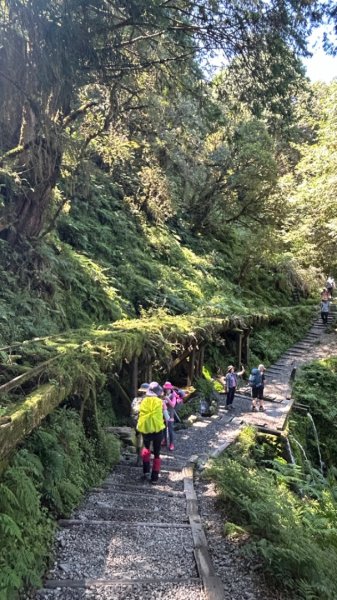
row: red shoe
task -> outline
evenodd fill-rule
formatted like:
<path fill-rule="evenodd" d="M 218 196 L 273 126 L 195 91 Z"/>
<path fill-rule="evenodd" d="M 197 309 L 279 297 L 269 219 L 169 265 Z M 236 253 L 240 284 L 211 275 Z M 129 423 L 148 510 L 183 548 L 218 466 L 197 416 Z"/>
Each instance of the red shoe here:
<path fill-rule="evenodd" d="M 169 450 L 172 451 L 175 449 L 174 445 L 172 442 L 169 446 Z"/>

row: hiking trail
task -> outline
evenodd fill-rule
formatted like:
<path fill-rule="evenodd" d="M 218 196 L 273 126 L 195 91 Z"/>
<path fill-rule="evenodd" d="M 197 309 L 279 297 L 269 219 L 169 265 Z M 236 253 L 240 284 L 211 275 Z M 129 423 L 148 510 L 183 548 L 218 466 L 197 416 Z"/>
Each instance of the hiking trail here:
<path fill-rule="evenodd" d="M 251 424 L 262 429 L 282 431 L 292 405 L 290 379 L 296 368 L 315 359 L 337 354 L 337 335 L 327 333 L 318 318 L 303 339 L 292 346 L 266 372 L 265 395 L 272 400 L 265 400 L 266 412 L 252 413 L 248 389 L 241 388 L 235 398 L 232 412 L 225 409 L 225 396 L 220 402 L 219 413 L 209 418 L 199 418 L 189 429 L 176 431 L 176 452 L 162 454 L 162 468 L 158 485 L 154 486 L 140 480 L 142 468 L 135 466 L 135 455 L 126 454 L 101 486 L 91 490 L 70 519 L 60 521 L 55 543 L 55 561 L 45 580 L 44 587 L 35 594 L 37 600 L 180 600 L 286 600 L 277 589 L 270 589 L 249 559 L 243 559 L 235 542 L 226 540 L 222 534 L 222 520 L 216 508 L 216 492 L 213 484 L 200 478 L 199 471 L 211 456 L 216 456 L 235 440 L 244 425 Z"/>

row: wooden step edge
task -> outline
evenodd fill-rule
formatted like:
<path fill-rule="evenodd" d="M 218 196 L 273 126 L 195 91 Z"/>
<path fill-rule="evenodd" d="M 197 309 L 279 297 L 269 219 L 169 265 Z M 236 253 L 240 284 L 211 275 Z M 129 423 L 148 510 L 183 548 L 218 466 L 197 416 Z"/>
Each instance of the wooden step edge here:
<path fill-rule="evenodd" d="M 135 469 L 139 470 L 139 475 L 143 474 L 142 473 L 142 468 L 143 467 L 134 465 L 130 466 L 128 465 L 124 467 L 124 466 L 120 465 L 116 465 L 118 469 L 114 469 L 111 473 L 111 477 L 115 474 L 125 474 L 128 470 Z M 173 465 L 165 463 L 164 468 L 161 468 L 161 473 L 180 472 L 181 472 L 185 465 L 185 463 L 180 466 L 178 465 Z M 162 465 L 165 459 L 161 455 Z"/>
<path fill-rule="evenodd" d="M 171 461 L 176 461 L 181 462 L 184 466 L 189 460 L 189 456 L 184 455 L 176 453 L 176 451 L 166 451 L 166 447 L 162 447 L 160 455 L 161 459 Z M 115 466 L 122 466 L 141 467 L 141 465 L 136 463 L 136 458 L 134 454 L 134 460 L 122 461 Z M 174 433 L 179 434 L 179 430 L 178 430 Z M 185 429 L 181 431 L 186 431 Z"/>
<path fill-rule="evenodd" d="M 207 600 L 223 600 L 224 596 L 224 587 L 221 579 L 216 574 L 208 547 L 207 539 L 201 522 L 200 515 L 189 516 L 194 546 L 194 553 L 199 575 L 203 582 L 204 590 Z"/>
<path fill-rule="evenodd" d="M 278 403 L 280 403 L 284 401 L 284 397 L 277 398 L 276 396 L 270 397 L 272 396 L 267 395 L 263 397 L 263 400 L 267 402 Z M 238 398 L 240 398 L 251 402 L 252 401 L 252 397 L 248 395 L 244 394 L 240 393 L 242 394 L 236 392 L 235 395 Z M 287 385 L 287 383 L 286 383 L 283 385 Z"/>
<path fill-rule="evenodd" d="M 117 521 L 112 521 L 100 519 L 60 519 L 58 522 L 59 527 L 65 528 L 78 527 L 82 526 L 87 527 L 98 525 L 111 526 L 115 526 L 146 527 L 169 528 L 190 528 L 190 523 L 176 523 L 171 521 L 166 523 L 158 522 L 143 522 Z"/>
<path fill-rule="evenodd" d="M 128 491 L 118 491 L 118 487 L 117 489 L 109 487 L 104 488 L 102 487 L 90 488 L 90 493 L 100 493 L 107 492 L 110 490 L 114 490 L 113 496 L 125 496 L 129 497 L 132 492 L 132 497 L 137 498 L 157 498 L 161 496 L 166 499 L 169 498 L 180 498 L 184 500 L 185 496 L 183 492 L 164 491 L 160 490 L 154 494 L 148 493 L 138 493 L 132 490 Z M 89 499 L 89 495 L 85 498 Z"/>
<path fill-rule="evenodd" d="M 38 591 L 42 592 L 45 589 L 68 588 L 79 589 L 93 587 L 105 587 L 123 585 L 133 586 L 136 585 L 149 585 L 153 586 L 165 584 L 166 583 L 171 584 L 202 583 L 200 577 L 183 577 L 161 578 L 155 579 L 157 578 L 143 578 L 135 579 L 119 578 L 103 579 L 87 578 L 74 580 L 72 579 L 52 579 L 44 581 L 44 587 Z"/>
<path fill-rule="evenodd" d="M 224 587 L 221 579 L 215 573 L 215 571 L 209 550 L 206 536 L 204 531 L 199 513 L 197 496 L 195 491 L 193 477 L 195 465 L 199 456 L 194 456 L 184 470 L 184 490 L 186 495 L 187 507 L 187 512 L 189 519 L 193 541 L 194 549 L 194 554 L 197 566 L 199 576 L 202 580 L 205 594 L 207 600 L 223 600 L 224 596 Z"/>
<path fill-rule="evenodd" d="M 175 496 L 179 496 L 181 497 L 185 495 L 182 490 L 176 490 L 172 489 L 168 490 L 162 490 L 157 487 L 152 488 L 148 482 L 140 483 L 139 485 L 135 484 L 127 484 L 123 482 L 115 482 L 111 481 L 103 484 L 99 488 L 106 490 L 118 490 L 118 486 L 120 485 L 124 487 L 131 492 L 135 493 L 139 490 L 146 489 L 151 489 L 151 493 L 153 491 L 154 495 L 163 495 L 172 494 Z M 151 495 L 150 491 L 148 495 L 152 496 Z"/>
<path fill-rule="evenodd" d="M 129 514 L 133 513 L 138 516 L 144 515 L 145 519 L 147 514 L 153 515 L 153 509 L 149 508 L 143 508 L 137 507 L 133 508 L 125 507 L 127 508 L 111 506 L 100 504 L 102 505 L 95 505 L 91 510 L 95 510 L 96 513 L 100 512 L 104 513 L 116 511 L 116 512 L 121 513 L 121 512 L 125 513 L 125 518 Z M 170 518 L 170 512 L 167 507 L 167 505 L 163 505 L 165 508 L 165 517 Z M 179 522 L 184 523 L 188 521 L 187 516 L 181 515 Z M 109 519 L 102 519 L 106 522 L 115 522 L 115 519 L 111 518 Z M 159 509 L 156 514 L 163 514 Z M 166 521 L 159 521 L 164 524 Z M 161 504 L 157 501 L 158 506 Z M 89 506 L 86 510 L 90 510 Z M 166 524 L 170 524 L 168 520 Z M 171 516 L 174 517 L 174 512 Z M 167 500 L 165 497 L 165 501 Z"/>
<path fill-rule="evenodd" d="M 173 472 L 178 473 L 182 471 L 185 465 L 181 468 L 174 467 L 170 465 L 165 465 L 164 468 L 160 468 L 160 473 L 163 474 L 168 475 Z M 116 475 L 127 475 L 128 470 L 132 471 L 129 467 L 119 471 L 112 471 L 110 475 L 109 474 L 106 480 L 107 481 L 109 481 L 110 477 L 114 477 Z M 133 467 L 138 470 L 139 470 L 139 476 L 143 475 L 142 474 L 142 468 L 140 467 Z M 138 474 L 133 473 L 133 477 Z M 170 467 L 171 468 L 166 468 L 166 467 Z"/>
<path fill-rule="evenodd" d="M 92 506 L 87 507 L 87 509 L 92 510 L 98 509 L 96 511 L 103 510 L 108 510 L 123 511 L 126 513 L 133 513 L 131 512 L 137 513 L 139 512 L 140 514 L 148 512 L 152 514 L 154 510 L 152 508 L 142 507 L 123 507 L 109 506 L 107 502 L 102 501 L 97 504 L 97 503 Z M 152 497 L 159 506 L 161 503 L 159 499 Z M 167 501 L 167 497 L 163 498 L 162 497 L 162 501 Z M 155 511 L 158 512 L 160 511 Z"/>

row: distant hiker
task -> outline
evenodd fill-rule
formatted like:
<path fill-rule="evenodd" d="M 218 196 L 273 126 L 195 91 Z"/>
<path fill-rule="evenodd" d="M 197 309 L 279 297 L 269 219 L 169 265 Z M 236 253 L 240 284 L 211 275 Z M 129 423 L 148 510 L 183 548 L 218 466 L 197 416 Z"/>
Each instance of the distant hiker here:
<path fill-rule="evenodd" d="M 241 367 L 241 371 L 235 373 L 235 368 L 233 365 L 229 365 L 227 369 L 227 373 L 225 377 L 226 399 L 226 408 L 231 411 L 237 385 L 237 380 L 238 376 L 243 376 L 245 370 L 242 364 Z"/>
<path fill-rule="evenodd" d="M 265 382 L 266 378 L 265 373 L 266 369 L 264 365 L 263 364 L 259 364 L 258 368 L 261 374 L 261 378 L 262 382 L 260 396 L 261 396 L 260 400 L 263 401 Z M 263 402 L 262 405 L 263 407 Z"/>
<path fill-rule="evenodd" d="M 333 292 L 336 286 L 335 281 L 333 277 L 329 276 L 326 283 L 326 288 L 328 292 L 330 298 L 332 298 L 333 294 Z"/>
<path fill-rule="evenodd" d="M 187 393 L 183 390 L 179 388 L 176 388 L 175 390 L 178 397 L 177 406 L 177 408 L 180 408 L 184 403 Z"/>
<path fill-rule="evenodd" d="M 149 383 L 142 383 L 138 390 L 137 396 L 133 400 L 131 404 L 131 418 L 136 431 L 136 443 L 137 461 L 137 465 L 141 465 L 141 452 L 143 444 L 143 438 L 141 433 L 137 429 L 137 424 L 139 416 L 140 406 L 143 399 L 149 387 Z"/>
<path fill-rule="evenodd" d="M 164 401 L 166 405 L 167 410 L 169 414 L 169 419 L 167 423 L 168 431 L 168 436 L 169 450 L 172 451 L 174 450 L 174 424 L 176 412 L 176 406 L 182 401 L 171 382 L 167 381 L 163 384 L 164 394 Z"/>
<path fill-rule="evenodd" d="M 257 411 L 256 403 L 258 399 L 259 405 L 259 410 L 264 411 L 263 399 L 263 395 L 265 378 L 265 369 L 264 365 L 260 364 L 258 368 L 253 368 L 251 371 L 248 382 L 251 387 L 252 405 L 252 412 Z"/>
<path fill-rule="evenodd" d="M 142 450 L 143 472 L 143 478 L 155 483 L 158 481 L 161 463 L 160 457 L 161 443 L 165 426 L 164 418 L 167 422 L 169 419 L 169 415 L 164 404 L 162 399 L 163 391 L 162 387 L 156 382 L 151 382 L 140 405 L 139 416 L 137 424 L 137 429 L 143 436 L 144 447 Z M 151 445 L 152 443 L 154 457 L 151 473 Z"/>
<path fill-rule="evenodd" d="M 321 293 L 321 301 L 328 301 L 330 296 L 329 297 L 329 293 L 327 289 L 325 288 L 324 287 Z"/>
<path fill-rule="evenodd" d="M 330 302 L 327 300 L 322 300 L 320 305 L 322 322 L 326 325 L 328 322 L 328 318 L 330 307 Z"/>

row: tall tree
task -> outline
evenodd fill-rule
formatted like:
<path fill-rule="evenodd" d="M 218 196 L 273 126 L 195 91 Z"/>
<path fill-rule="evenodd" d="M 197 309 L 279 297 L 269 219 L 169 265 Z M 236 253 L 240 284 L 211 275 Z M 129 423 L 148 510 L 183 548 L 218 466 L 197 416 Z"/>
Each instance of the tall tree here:
<path fill-rule="evenodd" d="M 337 203 L 336 198 L 337 146 L 337 102 L 337 83 L 333 81 L 330 85 L 320 84 L 313 85 L 315 110 L 312 114 L 302 115 L 302 120 L 312 132 L 311 141 L 298 147 L 301 158 L 296 167 L 294 174 L 285 177 L 283 181 L 284 194 L 287 199 L 288 213 L 288 221 L 285 227 L 285 237 L 293 250 L 306 268 L 312 265 L 322 268 L 326 271 L 337 269 Z"/>
<path fill-rule="evenodd" d="M 84 104 L 80 104 L 81 92 L 91 85 L 103 84 L 110 89 L 109 103 L 103 115 L 104 127 L 118 112 L 119 93 L 125 81 L 139 72 L 178 64 L 196 54 L 203 58 L 215 49 L 221 49 L 227 58 L 240 57 L 258 66 L 261 47 L 265 53 L 273 52 L 277 40 L 291 44 L 301 51 L 305 46 L 304 40 L 315 3 L 310 0 L 247 0 L 234 2 L 215 0 L 3 0 L 0 5 L 0 100 L 2 108 L 0 150 L 0 184 L 2 204 L 0 215 L 0 236 L 13 242 L 21 237 L 32 239 L 40 237 L 50 216 L 53 190 L 59 177 L 68 129 L 84 114 L 97 104 L 97 99 L 88 97 Z"/>

